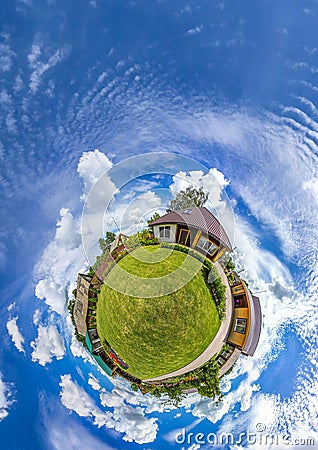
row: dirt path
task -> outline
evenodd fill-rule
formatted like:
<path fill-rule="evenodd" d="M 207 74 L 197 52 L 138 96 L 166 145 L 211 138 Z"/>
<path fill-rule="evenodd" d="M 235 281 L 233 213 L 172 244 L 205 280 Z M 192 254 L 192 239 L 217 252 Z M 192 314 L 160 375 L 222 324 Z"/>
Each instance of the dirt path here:
<path fill-rule="evenodd" d="M 228 333 L 229 329 L 231 325 L 233 308 L 231 290 L 229 286 L 227 278 L 218 262 L 214 264 L 221 278 L 222 282 L 226 287 L 225 295 L 226 301 L 226 315 L 217 333 L 212 341 L 202 354 L 198 356 L 195 360 L 180 369 L 158 377 L 142 380 L 146 382 L 153 381 L 159 381 L 171 377 L 182 375 L 188 372 L 196 369 L 201 366 L 209 360 L 221 350 Z"/>

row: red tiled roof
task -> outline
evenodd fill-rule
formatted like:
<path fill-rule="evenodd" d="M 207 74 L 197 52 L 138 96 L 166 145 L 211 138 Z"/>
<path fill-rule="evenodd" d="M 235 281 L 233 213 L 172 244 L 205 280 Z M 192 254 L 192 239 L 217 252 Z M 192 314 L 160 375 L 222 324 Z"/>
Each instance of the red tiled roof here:
<path fill-rule="evenodd" d="M 197 228 L 202 230 L 209 234 L 217 240 L 221 242 L 228 250 L 232 250 L 232 246 L 230 241 L 224 229 L 218 220 L 207 208 L 203 207 L 189 207 L 188 209 L 175 211 L 166 214 L 150 223 L 151 226 L 155 225 L 175 223 L 178 224 L 183 224 Z"/>

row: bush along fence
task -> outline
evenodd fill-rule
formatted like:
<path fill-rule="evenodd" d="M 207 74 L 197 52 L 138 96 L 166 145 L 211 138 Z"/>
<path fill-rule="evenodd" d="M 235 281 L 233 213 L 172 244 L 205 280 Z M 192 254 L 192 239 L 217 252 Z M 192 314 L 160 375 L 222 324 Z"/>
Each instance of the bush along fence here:
<path fill-rule="evenodd" d="M 159 398 L 163 395 L 168 395 L 167 403 L 171 403 L 178 406 L 185 395 L 184 390 L 195 388 L 200 395 L 215 399 L 218 401 L 222 400 L 223 395 L 220 389 L 219 368 L 214 357 L 195 371 L 190 372 L 179 377 L 176 377 L 151 384 L 146 384 L 142 383 L 139 387 L 142 392 L 144 393 L 148 392 Z M 132 386 L 133 390 L 137 390 L 137 386 Z"/>

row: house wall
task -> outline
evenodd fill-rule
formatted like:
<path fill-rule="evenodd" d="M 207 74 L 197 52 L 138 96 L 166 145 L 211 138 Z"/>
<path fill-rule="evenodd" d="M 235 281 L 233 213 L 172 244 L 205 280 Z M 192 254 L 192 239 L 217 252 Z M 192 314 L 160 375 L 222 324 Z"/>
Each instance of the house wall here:
<path fill-rule="evenodd" d="M 235 308 L 233 317 L 232 328 L 229 336 L 227 340 L 231 343 L 241 348 L 243 347 L 247 337 L 249 330 L 249 309 L 247 308 Z M 234 331 L 236 320 L 238 318 L 243 318 L 247 319 L 247 324 L 245 334 L 244 334 Z"/>
<path fill-rule="evenodd" d="M 196 249 L 198 251 L 202 253 L 209 259 L 213 262 L 217 261 L 224 252 L 222 246 L 220 249 L 220 245 L 213 239 L 211 235 L 205 233 L 201 230 L 197 230 L 193 238 L 192 243 L 192 247 Z M 197 244 L 201 236 L 212 243 L 218 247 L 215 249 L 213 254 L 205 253 L 201 248 L 197 246 Z"/>
<path fill-rule="evenodd" d="M 176 224 L 166 224 L 164 225 L 154 225 L 153 228 L 154 232 L 154 236 L 159 239 L 166 242 L 172 242 L 172 243 L 176 242 L 176 238 L 177 226 Z M 170 226 L 170 238 L 159 237 L 159 227 L 161 227 L 162 226 Z"/>
<path fill-rule="evenodd" d="M 202 253 L 204 253 L 200 248 L 196 246 L 199 239 L 202 235 L 213 243 L 218 246 L 212 256 L 208 254 L 204 255 L 209 259 L 213 261 L 211 262 L 216 262 L 227 250 L 226 248 L 219 244 L 209 235 L 208 235 L 201 230 L 193 227 L 189 227 L 185 225 L 169 224 L 164 224 L 160 225 L 154 225 L 153 228 L 154 232 L 154 236 L 159 239 L 166 242 L 174 242 L 178 243 L 181 230 L 189 229 L 189 242 L 188 246 L 193 248 Z M 171 233 L 170 234 L 170 238 L 159 237 L 159 226 L 170 226 Z"/>
<path fill-rule="evenodd" d="M 228 250 L 224 247 L 219 247 L 217 251 L 213 256 L 212 261 L 215 262 Z"/>
<path fill-rule="evenodd" d="M 88 301 L 90 281 L 92 281 L 88 277 L 81 275 L 83 274 L 78 274 L 77 283 L 77 291 L 76 298 L 73 315 L 78 333 L 85 337 L 87 329 L 86 324 L 86 319 L 88 307 Z"/>

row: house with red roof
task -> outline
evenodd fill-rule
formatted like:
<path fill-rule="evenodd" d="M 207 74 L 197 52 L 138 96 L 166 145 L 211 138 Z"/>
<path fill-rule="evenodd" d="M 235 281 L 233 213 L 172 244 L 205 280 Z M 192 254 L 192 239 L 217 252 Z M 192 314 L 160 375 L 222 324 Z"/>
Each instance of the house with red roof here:
<path fill-rule="evenodd" d="M 223 227 L 215 216 L 205 207 L 189 207 L 189 208 L 168 213 L 150 223 L 150 225 L 153 229 L 155 237 L 165 242 L 176 243 L 190 247 L 202 253 L 213 262 L 217 261 L 224 253 L 232 251 L 232 245 Z"/>

